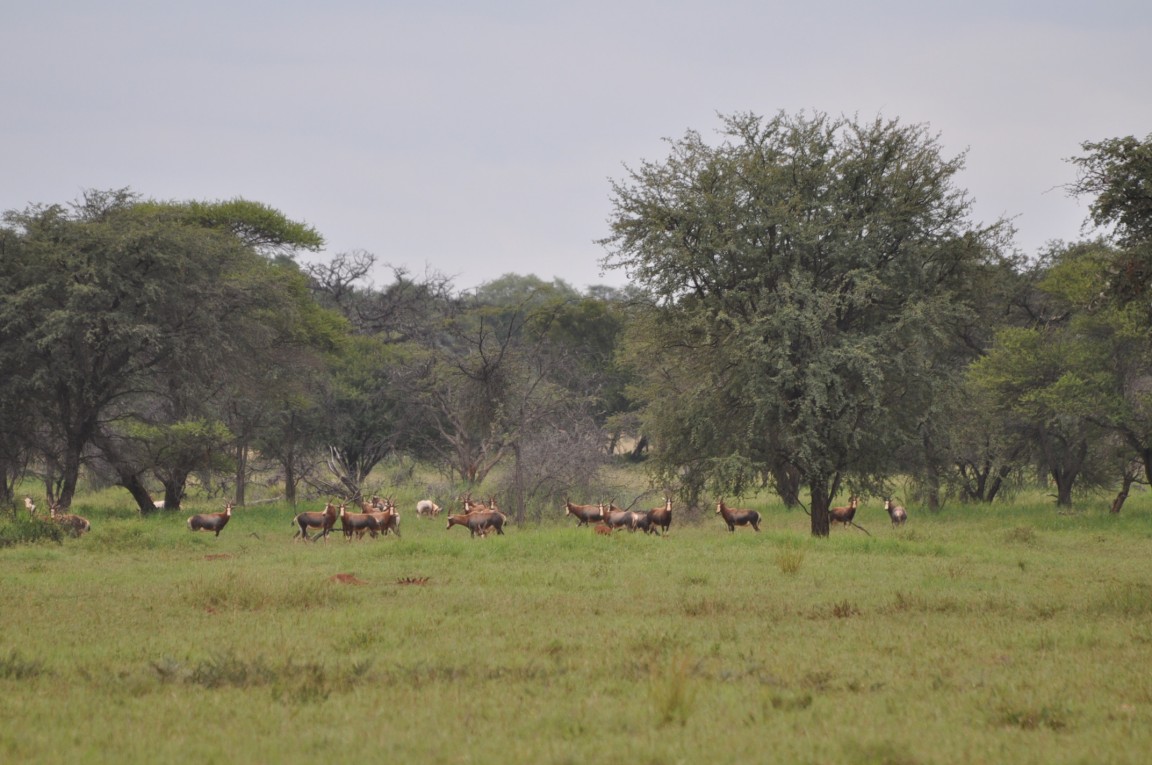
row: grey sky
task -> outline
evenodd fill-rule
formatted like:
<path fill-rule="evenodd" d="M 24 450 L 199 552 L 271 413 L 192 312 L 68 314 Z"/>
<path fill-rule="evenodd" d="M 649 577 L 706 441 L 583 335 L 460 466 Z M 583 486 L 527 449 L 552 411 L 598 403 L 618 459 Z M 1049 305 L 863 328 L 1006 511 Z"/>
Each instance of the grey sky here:
<path fill-rule="evenodd" d="M 977 221 L 1014 217 L 1019 250 L 1032 255 L 1049 239 L 1078 239 L 1087 209 L 1058 188 L 1075 178 L 1067 159 L 1087 140 L 1152 133 L 1152 4 L 1146 0 L 911 2 L 676 0 L 543 2 L 216 0 L 177 4 L 160 0 L 0 0 L 0 210 L 76 200 L 84 189 L 131 188 L 147 197 L 176 200 L 244 198 L 265 203 L 316 227 L 328 242 L 327 254 L 363 249 L 419 275 L 431 268 L 466 289 L 509 272 L 563 279 L 575 286 L 624 283 L 619 271 L 600 275 L 598 239 L 608 232 L 610 179 L 623 177 L 623 165 L 666 156 L 663 140 L 694 128 L 709 138 L 718 126 L 717 113 L 811 110 L 928 124 L 950 155 L 968 150 L 967 168 L 958 181 L 974 198 Z"/>

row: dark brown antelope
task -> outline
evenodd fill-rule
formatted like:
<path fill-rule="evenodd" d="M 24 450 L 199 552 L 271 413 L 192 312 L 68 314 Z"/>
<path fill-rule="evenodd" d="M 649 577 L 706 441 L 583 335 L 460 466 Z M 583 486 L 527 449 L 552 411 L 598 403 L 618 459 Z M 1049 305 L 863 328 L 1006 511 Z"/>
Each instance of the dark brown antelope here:
<path fill-rule="evenodd" d="M 894 504 L 891 498 L 885 498 L 885 508 L 889 515 L 893 526 L 899 526 L 904 524 L 907 519 L 907 513 L 905 507 Z"/>
<path fill-rule="evenodd" d="M 572 516 L 578 519 L 577 527 L 587 525 L 591 522 L 599 522 L 603 520 L 602 505 L 587 505 L 573 504 L 566 497 L 565 504 L 565 516 Z"/>
<path fill-rule="evenodd" d="M 328 535 L 334 526 L 339 513 L 339 507 L 332 502 L 328 502 L 323 512 L 302 512 L 294 517 L 292 523 L 300 528 L 294 533 L 293 539 L 299 537 L 304 541 L 313 541 L 317 538 L 322 538 L 327 542 Z M 307 533 L 307 529 L 319 529 L 316 537 L 310 538 Z"/>
<path fill-rule="evenodd" d="M 467 527 L 470 532 L 470 537 L 483 536 L 491 529 L 500 535 L 504 535 L 503 526 L 506 517 L 502 513 L 495 511 L 482 511 L 462 514 L 449 515 L 446 529 L 450 529 L 455 525 Z"/>
<path fill-rule="evenodd" d="M 852 524 L 857 509 L 859 504 L 859 498 L 855 495 L 850 496 L 848 506 L 834 507 L 830 507 L 828 511 L 831 522 L 838 522 L 845 526 Z"/>
<path fill-rule="evenodd" d="M 379 532 L 379 523 L 376 517 L 371 513 L 349 513 L 346 509 L 346 503 L 342 502 L 339 506 L 339 517 L 344 535 L 347 541 L 351 541 L 354 533 L 361 539 L 365 532 L 370 532 L 374 538 Z"/>
<path fill-rule="evenodd" d="M 215 532 L 215 536 L 218 537 L 220 533 L 228 523 L 231 517 L 233 508 L 233 502 L 229 499 L 223 512 L 191 515 L 187 520 L 187 524 L 190 530 L 195 531 L 205 530 Z"/>
<path fill-rule="evenodd" d="M 392 532 L 398 539 L 400 535 L 399 527 L 400 516 L 395 503 L 391 498 L 381 500 L 377 497 L 373 497 L 372 504 L 374 508 L 373 513 L 377 520 L 379 533 L 385 536 Z"/>
<path fill-rule="evenodd" d="M 672 520 L 672 501 L 670 495 L 665 495 L 665 506 L 651 509 L 647 511 L 647 516 L 652 533 L 656 533 L 659 528 L 663 536 L 667 534 Z"/>
<path fill-rule="evenodd" d="M 760 532 L 759 525 L 762 516 L 758 511 L 746 509 L 737 509 L 729 508 L 721 498 L 717 503 L 717 508 L 716 513 L 720 515 L 728 527 L 730 532 L 734 532 L 736 526 L 740 526 L 751 525 L 756 532 Z"/>

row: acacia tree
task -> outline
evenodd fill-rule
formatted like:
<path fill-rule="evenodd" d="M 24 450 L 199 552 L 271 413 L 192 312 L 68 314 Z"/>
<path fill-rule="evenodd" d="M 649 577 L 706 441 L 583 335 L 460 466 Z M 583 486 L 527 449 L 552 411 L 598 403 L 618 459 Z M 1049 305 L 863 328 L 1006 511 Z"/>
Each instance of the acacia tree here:
<path fill-rule="evenodd" d="M 952 184 L 964 158 L 945 158 L 926 127 L 879 120 L 864 124 L 820 114 L 791 116 L 781 113 L 768 120 L 748 113 L 724 117 L 720 145 L 710 147 L 696 131 L 670 143 L 670 156 L 662 162 L 645 162 L 613 186 L 614 208 L 604 267 L 623 269 L 651 294 L 651 314 L 633 352 L 645 392 L 647 432 L 653 436 L 656 469 L 714 491 L 735 494 L 787 468 L 810 493 L 812 534 L 828 535 L 830 503 L 845 483 L 859 490 L 879 487 L 901 447 L 918 438 L 919 408 L 931 397 L 922 390 L 952 368 L 947 351 L 967 310 L 963 294 L 966 281 L 989 262 L 1009 231 L 1002 222 L 980 229 L 969 223 L 970 199 Z"/>
<path fill-rule="evenodd" d="M 202 417 L 203 411 L 189 411 L 188 403 L 209 399 L 244 372 L 304 349 L 331 330 L 308 295 L 302 274 L 282 255 L 297 249 L 319 247 L 319 234 L 259 204 L 243 201 L 180 204 L 143 201 L 129 190 L 89 191 L 74 206 L 35 206 L 3 216 L 8 229 L 0 318 L 0 347 L 24 360 L 30 394 L 28 402 L 55 437 L 61 477 L 58 500 L 65 508 L 72 499 L 86 450 L 99 443 L 112 444 L 118 423 L 164 410 L 160 402 L 172 402 L 167 423 L 143 420 L 156 426 Z M 134 465 L 113 466 L 112 474 L 129 477 L 142 513 L 153 508 Z M 113 462 L 115 449 L 102 455 Z"/>

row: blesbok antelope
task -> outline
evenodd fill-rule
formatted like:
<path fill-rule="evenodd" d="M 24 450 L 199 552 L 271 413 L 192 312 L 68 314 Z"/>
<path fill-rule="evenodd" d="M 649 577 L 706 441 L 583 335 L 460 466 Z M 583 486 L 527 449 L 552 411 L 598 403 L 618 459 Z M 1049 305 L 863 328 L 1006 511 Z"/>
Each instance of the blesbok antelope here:
<path fill-rule="evenodd" d="M 73 514 L 60 512 L 59 504 L 55 503 L 50 506 L 50 511 L 51 519 L 65 530 L 69 535 L 77 538 L 91 530 L 91 524 L 87 519 L 81 516 Z"/>
<path fill-rule="evenodd" d="M 859 497 L 855 495 L 850 495 L 848 506 L 834 507 L 830 507 L 828 510 L 831 522 L 838 522 L 845 526 L 852 524 L 857 509 L 859 504 Z"/>
<path fill-rule="evenodd" d="M 443 509 L 431 499 L 424 499 L 417 502 L 416 510 L 417 515 L 421 517 L 437 517 Z"/>
<path fill-rule="evenodd" d="M 347 541 L 351 541 L 355 532 L 358 538 L 362 538 L 364 532 L 369 532 L 375 537 L 379 531 L 379 522 L 373 513 L 348 513 L 346 507 L 346 502 L 340 502 L 338 516 L 341 523 L 341 528 Z"/>
<path fill-rule="evenodd" d="M 226 504 L 225 511 L 216 513 L 197 514 L 190 516 L 187 520 L 187 524 L 190 530 L 195 531 L 203 530 L 215 532 L 215 536 L 218 537 L 223 528 L 227 525 L 231 517 L 234 504 L 230 499 Z"/>
<path fill-rule="evenodd" d="M 729 508 L 724 502 L 722 498 L 717 501 L 717 508 L 716 513 L 721 516 L 728 527 L 730 532 L 734 532 L 736 526 L 740 526 L 751 525 L 755 532 L 760 532 L 759 525 L 761 519 L 761 515 L 758 511 L 747 509 L 739 509 Z"/>
<path fill-rule="evenodd" d="M 338 516 L 339 507 L 330 501 L 326 505 L 325 510 L 320 512 L 301 512 L 293 518 L 292 523 L 300 528 L 294 533 L 293 539 L 300 537 L 304 541 L 313 541 L 317 538 L 322 538 L 327 541 L 328 536 L 333 527 Z M 318 529 L 319 533 L 313 538 L 309 538 L 307 529 Z"/>
<path fill-rule="evenodd" d="M 905 507 L 894 504 L 891 498 L 885 498 L 885 508 L 889 515 L 893 526 L 899 526 L 904 524 L 907 519 L 907 513 Z"/>
<path fill-rule="evenodd" d="M 606 507 L 602 502 L 598 503 L 604 524 L 615 530 L 626 528 L 632 531 L 636 530 L 633 524 L 633 514 L 629 511 L 622 510 L 616 506 L 611 501 Z"/>
<path fill-rule="evenodd" d="M 596 505 L 587 505 L 573 504 L 567 497 L 565 500 L 565 516 L 572 516 L 578 519 L 577 527 L 587 525 L 591 522 L 598 522 L 603 521 L 602 504 Z"/>
<path fill-rule="evenodd" d="M 672 503 L 671 496 L 666 494 L 665 497 L 665 506 L 648 510 L 647 515 L 650 529 L 655 534 L 659 528 L 663 536 L 667 534 L 671 523 L 672 515 Z"/>
<path fill-rule="evenodd" d="M 485 536 L 489 529 L 495 530 L 497 534 L 504 535 L 503 526 L 506 516 L 502 513 L 495 511 L 481 511 L 461 514 L 449 515 L 446 529 L 450 529 L 455 525 L 467 527 L 470 532 L 470 537 Z"/>
<path fill-rule="evenodd" d="M 391 498 L 381 500 L 377 497 L 373 497 L 374 516 L 377 518 L 380 534 L 385 536 L 389 533 L 393 533 L 397 538 L 401 537 L 399 528 L 400 516 L 395 503 Z"/>

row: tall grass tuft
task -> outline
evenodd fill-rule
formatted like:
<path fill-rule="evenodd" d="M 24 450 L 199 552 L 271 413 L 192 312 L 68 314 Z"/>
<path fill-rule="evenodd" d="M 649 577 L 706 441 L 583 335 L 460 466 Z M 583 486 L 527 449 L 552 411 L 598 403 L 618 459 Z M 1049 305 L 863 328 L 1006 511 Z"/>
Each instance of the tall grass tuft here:
<path fill-rule="evenodd" d="M 649 684 L 649 692 L 658 726 L 663 727 L 674 724 L 683 727 L 687 722 L 695 707 L 696 691 L 692 678 L 693 664 L 686 654 L 676 654 L 662 663 L 653 666 Z"/>
<path fill-rule="evenodd" d="M 775 561 L 780 571 L 784 574 L 789 575 L 796 575 L 800 570 L 804 561 L 804 550 L 783 550 L 777 553 Z"/>

